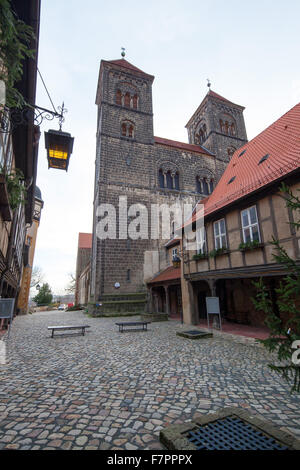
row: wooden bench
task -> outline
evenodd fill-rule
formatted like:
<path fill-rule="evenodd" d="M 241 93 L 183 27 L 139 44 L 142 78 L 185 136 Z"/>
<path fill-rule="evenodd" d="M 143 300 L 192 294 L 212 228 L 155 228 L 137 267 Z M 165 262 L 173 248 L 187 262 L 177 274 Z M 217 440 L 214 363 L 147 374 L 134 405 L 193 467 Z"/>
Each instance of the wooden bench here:
<path fill-rule="evenodd" d="M 132 330 L 142 330 L 147 331 L 147 325 L 152 322 L 146 321 L 140 321 L 138 322 L 120 322 L 115 324 L 119 326 L 119 332 L 123 332 L 125 327 L 129 327 L 138 326 L 141 328 L 129 328 Z"/>
<path fill-rule="evenodd" d="M 48 330 L 52 330 L 52 334 L 51 336 L 53 339 L 54 335 L 54 331 L 56 330 L 60 331 L 61 330 L 73 330 L 80 329 L 83 336 L 84 334 L 85 336 L 85 329 L 91 327 L 88 325 L 66 325 L 62 326 L 48 326 Z"/>

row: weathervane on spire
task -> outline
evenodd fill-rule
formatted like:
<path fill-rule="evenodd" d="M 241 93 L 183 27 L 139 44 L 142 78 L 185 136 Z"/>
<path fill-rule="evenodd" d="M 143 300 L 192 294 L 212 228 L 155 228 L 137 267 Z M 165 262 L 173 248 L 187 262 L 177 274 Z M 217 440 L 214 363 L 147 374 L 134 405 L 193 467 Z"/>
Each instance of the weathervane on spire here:
<path fill-rule="evenodd" d="M 209 79 L 207 79 L 207 83 L 208 81 L 207 85 L 210 91 L 211 83 Z"/>
<path fill-rule="evenodd" d="M 124 59 L 125 56 L 125 48 L 123 47 L 120 49 L 122 50 L 121 55 Z"/>

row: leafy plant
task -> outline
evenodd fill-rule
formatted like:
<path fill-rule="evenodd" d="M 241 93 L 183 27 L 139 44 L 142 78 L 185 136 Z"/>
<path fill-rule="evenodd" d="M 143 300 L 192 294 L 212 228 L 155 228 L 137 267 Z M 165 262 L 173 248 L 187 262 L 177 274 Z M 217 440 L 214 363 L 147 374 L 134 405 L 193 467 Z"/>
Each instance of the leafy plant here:
<path fill-rule="evenodd" d="M 207 253 L 198 253 L 193 255 L 193 260 L 196 260 L 207 259 L 208 255 Z"/>
<path fill-rule="evenodd" d="M 225 247 L 221 247 L 223 248 L 215 249 L 210 251 L 209 256 L 212 257 L 212 258 L 228 252 L 228 249 Z"/>
<path fill-rule="evenodd" d="M 239 246 L 239 250 L 249 250 L 254 249 L 260 246 L 261 244 L 258 240 L 254 240 L 245 243 L 241 243 Z"/>
<path fill-rule="evenodd" d="M 8 173 L 4 173 L 6 181 L 7 188 L 10 206 L 13 211 L 17 209 L 20 204 L 25 204 L 26 198 L 26 190 L 23 183 L 24 181 L 24 176 L 21 170 L 16 169 Z"/>
<path fill-rule="evenodd" d="M 252 300 L 256 309 L 262 311 L 266 314 L 265 324 L 270 328 L 270 334 L 269 338 L 259 341 L 265 346 L 268 351 L 277 353 L 277 359 L 283 365 L 269 364 L 269 367 L 278 373 L 289 383 L 291 383 L 291 393 L 294 392 L 300 393 L 300 366 L 292 362 L 292 356 L 294 351 L 292 347 L 293 342 L 300 339 L 300 311 L 297 302 L 300 295 L 300 266 L 290 257 L 285 249 L 273 238 L 271 242 L 275 249 L 273 256 L 276 262 L 283 265 L 288 274 L 284 276 L 275 292 L 276 292 L 279 315 L 274 312 L 273 306 L 268 289 L 262 279 L 253 283 L 257 290 L 256 295 Z M 299 216 L 300 206 L 300 198 L 292 194 L 289 188 L 283 184 L 280 191 L 284 193 L 286 201 L 288 207 Z M 290 223 L 298 230 L 300 227 L 300 220 Z"/>
<path fill-rule="evenodd" d="M 10 0 L 0 0 L 0 80 L 4 80 L 6 87 L 6 104 L 9 108 L 13 107 L 22 108 L 26 103 L 21 93 L 15 88 L 15 84 L 22 78 L 23 70 L 23 62 L 26 57 L 33 58 L 35 51 L 29 49 L 29 44 L 34 37 L 33 28 L 17 18 L 11 7 Z"/>

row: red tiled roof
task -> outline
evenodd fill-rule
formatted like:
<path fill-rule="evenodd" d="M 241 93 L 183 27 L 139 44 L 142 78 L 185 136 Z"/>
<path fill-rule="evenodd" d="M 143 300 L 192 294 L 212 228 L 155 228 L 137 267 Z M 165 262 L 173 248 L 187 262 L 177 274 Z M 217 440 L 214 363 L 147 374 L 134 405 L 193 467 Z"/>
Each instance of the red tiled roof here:
<path fill-rule="evenodd" d="M 134 71 L 149 77 L 152 77 L 152 75 L 150 75 L 144 72 L 140 69 L 136 67 L 130 63 L 126 60 L 122 58 L 122 59 L 107 61 L 106 62 Z"/>
<path fill-rule="evenodd" d="M 88 233 L 79 233 L 78 240 L 78 248 L 92 248 L 92 234 Z"/>
<path fill-rule="evenodd" d="M 172 266 L 170 266 L 146 283 L 148 283 L 148 284 L 166 281 L 179 279 L 180 281 L 181 275 L 181 270 L 179 266 L 179 268 L 175 268 Z"/>
<path fill-rule="evenodd" d="M 169 146 L 189 151 L 195 152 L 201 154 L 205 154 L 210 156 L 214 156 L 213 154 L 203 147 L 199 145 L 189 144 L 176 141 L 155 136 L 154 138 L 155 144 Z"/>
<path fill-rule="evenodd" d="M 300 165 L 300 102 L 257 136 L 235 152 L 220 180 L 212 194 L 204 202 L 205 216 L 225 207 L 233 202 L 238 200 L 298 169 Z M 193 221 L 197 219 L 196 213 L 185 225 L 189 225 Z M 270 155 L 267 159 L 259 164 L 260 160 L 266 155 Z"/>

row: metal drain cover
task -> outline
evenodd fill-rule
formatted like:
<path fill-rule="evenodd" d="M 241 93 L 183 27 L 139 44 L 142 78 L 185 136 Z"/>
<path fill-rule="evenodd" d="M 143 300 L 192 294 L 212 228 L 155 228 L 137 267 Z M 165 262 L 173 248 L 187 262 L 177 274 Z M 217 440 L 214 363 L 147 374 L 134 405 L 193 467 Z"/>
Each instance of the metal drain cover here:
<path fill-rule="evenodd" d="M 192 330 L 188 331 L 184 331 L 175 333 L 179 336 L 185 337 L 186 338 L 193 339 L 208 338 L 213 336 L 214 335 L 210 332 L 198 330 Z"/>
<path fill-rule="evenodd" d="M 284 450 L 300 450 L 300 440 L 289 433 L 282 430 L 278 427 L 256 415 L 251 414 L 242 409 L 235 407 L 226 407 L 213 413 L 194 415 L 192 420 L 181 423 L 168 426 L 160 430 L 160 441 L 166 449 L 177 450 L 255 450 L 271 450 L 275 451 Z M 198 406 L 201 407 L 201 399 Z"/>
<path fill-rule="evenodd" d="M 228 417 L 208 424 L 199 428 L 195 431 L 190 431 L 186 436 L 188 440 L 196 446 L 197 450 L 287 450 L 288 447 L 278 443 L 275 439 L 264 434 L 258 429 L 254 427 L 250 424 L 236 417 Z"/>

